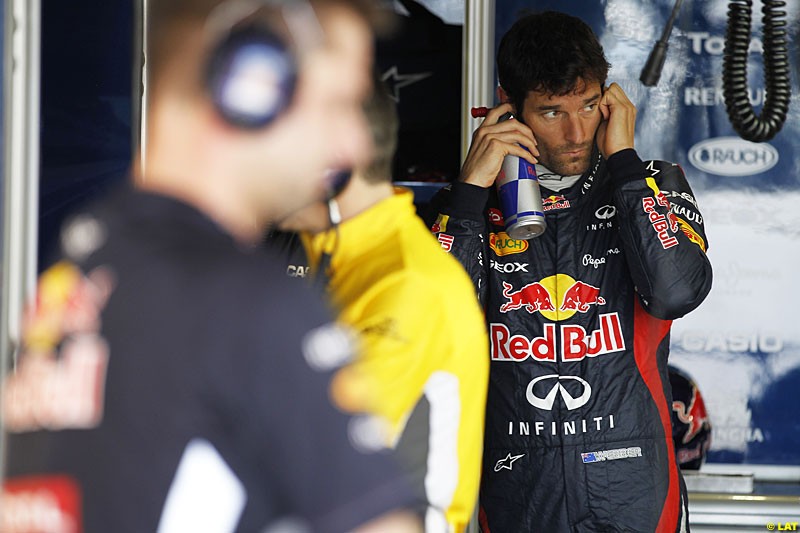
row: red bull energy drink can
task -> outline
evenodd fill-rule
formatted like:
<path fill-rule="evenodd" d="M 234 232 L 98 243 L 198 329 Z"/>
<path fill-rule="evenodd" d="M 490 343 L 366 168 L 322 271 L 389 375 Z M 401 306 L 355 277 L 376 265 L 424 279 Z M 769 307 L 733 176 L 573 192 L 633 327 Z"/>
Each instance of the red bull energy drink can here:
<path fill-rule="evenodd" d="M 534 165 L 516 156 L 508 155 L 504 159 L 501 172 L 495 182 L 499 197 L 501 209 L 505 221 L 506 231 L 511 238 L 519 240 L 526 240 L 534 238 L 542 234 L 546 228 L 546 224 L 538 179 Z"/>

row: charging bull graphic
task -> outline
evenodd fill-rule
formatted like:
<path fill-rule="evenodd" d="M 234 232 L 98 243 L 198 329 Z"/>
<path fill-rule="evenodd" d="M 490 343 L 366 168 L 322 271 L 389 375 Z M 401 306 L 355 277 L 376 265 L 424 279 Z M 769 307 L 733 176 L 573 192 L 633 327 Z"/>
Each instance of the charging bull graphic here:
<path fill-rule="evenodd" d="M 587 312 L 591 305 L 603 305 L 607 302 L 599 294 L 599 288 L 593 286 L 577 280 L 565 293 L 560 310 L 576 310 L 583 313 Z"/>
<path fill-rule="evenodd" d="M 509 300 L 509 301 L 500 307 L 500 312 L 505 313 L 512 310 L 516 310 L 524 307 L 527 312 L 532 314 L 541 310 L 554 312 L 555 308 L 551 300 L 550 294 L 546 288 L 539 282 L 534 282 L 524 286 L 519 291 L 513 291 L 513 286 L 505 281 L 503 283 L 503 296 Z"/>
<path fill-rule="evenodd" d="M 558 321 L 567 319 L 577 312 L 587 313 L 592 305 L 605 305 L 606 301 L 600 294 L 599 288 L 582 281 L 577 281 L 569 276 L 562 274 L 559 274 L 525 285 L 516 291 L 511 283 L 503 281 L 502 295 L 507 301 L 500 306 L 499 311 L 505 313 L 521 309 L 531 314 L 538 312 L 549 319 Z"/>

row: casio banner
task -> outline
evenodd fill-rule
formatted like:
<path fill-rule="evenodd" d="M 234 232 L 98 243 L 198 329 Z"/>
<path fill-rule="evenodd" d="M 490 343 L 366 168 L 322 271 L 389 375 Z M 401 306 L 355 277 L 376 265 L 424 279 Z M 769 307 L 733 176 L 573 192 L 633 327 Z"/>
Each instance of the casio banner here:
<path fill-rule="evenodd" d="M 677 163 L 683 168 L 696 196 L 684 199 L 697 209 L 681 208 L 680 217 L 704 220 L 708 237 L 708 254 L 714 268 L 714 285 L 708 298 L 699 308 L 673 324 L 670 363 L 692 375 L 702 392 L 714 432 L 707 463 L 738 463 L 752 465 L 800 465 L 800 403 L 792 398 L 800 379 L 800 329 L 796 326 L 800 288 L 795 270 L 800 261 L 800 143 L 800 55 L 792 28 L 800 27 L 800 2 L 786 2 L 790 44 L 792 96 L 787 119 L 781 130 L 767 142 L 747 142 L 734 130 L 726 111 L 722 77 L 729 0 L 686 1 L 675 20 L 664 65 L 657 83 L 649 88 L 638 79 L 676 4 L 672 0 L 537 0 L 536 10 L 559 10 L 583 18 L 598 35 L 612 66 L 608 81 L 619 83 L 637 108 L 636 148 L 643 159 L 662 159 Z M 762 18 L 759 3 L 755 3 L 748 59 L 748 97 L 756 112 L 760 112 L 767 97 L 764 83 Z M 493 331 L 494 357 L 516 363 L 524 357 L 549 357 L 550 332 L 539 339 L 529 339 L 529 350 L 518 353 L 507 347 L 505 331 Z M 526 0 L 496 0 L 496 44 L 530 2 Z M 570 382 L 549 379 L 537 385 L 531 400 L 573 401 L 561 389 Z M 597 212 L 598 224 L 613 221 L 613 206 Z M 668 201 L 678 193 L 662 190 Z M 510 299 L 521 287 L 509 289 Z"/>

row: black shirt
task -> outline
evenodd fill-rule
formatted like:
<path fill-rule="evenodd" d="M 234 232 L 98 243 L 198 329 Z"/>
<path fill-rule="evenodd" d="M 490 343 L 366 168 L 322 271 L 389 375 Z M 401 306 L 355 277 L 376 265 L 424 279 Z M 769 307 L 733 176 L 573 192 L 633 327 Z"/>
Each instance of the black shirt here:
<path fill-rule="evenodd" d="M 62 273 L 60 284 L 70 295 L 62 317 L 84 317 L 63 330 L 64 338 L 51 343 L 25 334 L 36 345 L 23 353 L 18 370 L 6 386 L 18 398 L 36 398 L 22 407 L 8 400 L 10 438 L 8 472 L 13 496 L 33 487 L 51 490 L 65 515 L 70 515 L 62 501 L 78 494 L 82 500 L 82 519 L 85 532 L 155 531 L 170 520 L 190 516 L 252 532 L 281 520 L 297 521 L 314 531 L 345 531 L 412 500 L 402 479 L 387 457 L 353 448 L 352 419 L 332 407 L 329 397 L 330 372 L 351 354 L 346 334 L 331 324 L 319 297 L 301 284 L 284 282 L 283 263 L 259 248 L 246 249 L 199 211 L 174 199 L 125 189 L 87 213 L 74 217 L 63 238 L 68 261 L 54 268 L 77 263 L 84 277 L 77 281 Z M 31 379 L 26 361 L 50 361 L 49 379 Z M 41 395 L 42 387 L 56 382 L 68 384 Z M 90 371 L 68 373 L 80 359 Z M 44 320 L 49 313 L 39 310 L 33 323 Z M 83 409 L 68 410 L 70 401 Z"/>

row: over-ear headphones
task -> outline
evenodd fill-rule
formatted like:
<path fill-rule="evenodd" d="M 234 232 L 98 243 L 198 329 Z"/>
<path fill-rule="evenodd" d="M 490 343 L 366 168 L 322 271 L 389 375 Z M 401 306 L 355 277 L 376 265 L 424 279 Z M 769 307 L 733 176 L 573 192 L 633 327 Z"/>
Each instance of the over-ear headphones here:
<path fill-rule="evenodd" d="M 280 0 L 230 0 L 219 5 L 211 14 L 207 26 L 217 37 L 207 61 L 204 80 L 211 99 L 220 116 L 233 126 L 245 129 L 263 128 L 273 121 L 291 104 L 296 88 L 298 69 L 293 30 L 300 24 L 298 32 L 310 35 L 320 30 L 313 8 L 305 2 L 288 2 Z M 285 36 L 278 31 L 279 22 L 286 26 Z"/>

